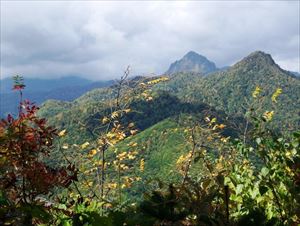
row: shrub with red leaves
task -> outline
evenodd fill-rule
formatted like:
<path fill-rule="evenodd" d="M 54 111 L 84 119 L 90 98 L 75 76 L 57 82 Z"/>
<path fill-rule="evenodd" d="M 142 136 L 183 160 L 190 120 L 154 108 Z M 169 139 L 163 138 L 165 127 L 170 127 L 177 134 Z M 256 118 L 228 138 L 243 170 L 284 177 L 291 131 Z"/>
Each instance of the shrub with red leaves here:
<path fill-rule="evenodd" d="M 26 100 L 22 102 L 22 95 L 21 90 L 26 86 L 21 83 L 18 83 L 13 87 L 20 92 L 20 99 L 19 114 L 17 118 L 10 115 L 0 121 L 0 194 L 4 195 L 10 204 L 16 207 L 24 205 L 34 205 L 39 195 L 47 195 L 53 188 L 60 187 L 68 187 L 72 182 L 77 180 L 77 172 L 73 164 L 68 167 L 54 168 L 49 167 L 41 160 L 48 156 L 53 147 L 53 142 L 57 134 L 56 129 L 46 124 L 46 120 L 37 116 L 38 107 Z M 2 208 L 0 202 L 0 209 Z"/>
<path fill-rule="evenodd" d="M 59 186 L 68 187 L 72 181 L 77 179 L 76 175 L 76 171 L 74 167 L 62 168 L 57 169 L 51 168 L 40 161 L 41 156 L 47 156 L 53 147 L 53 139 L 57 136 L 56 129 L 46 125 L 46 120 L 38 118 L 36 115 L 38 108 L 28 101 L 23 101 L 22 106 L 23 111 L 19 113 L 19 117 L 15 119 L 9 114 L 6 119 L 2 119 L 0 123 L 0 137 L 1 145 L 0 152 L 1 182 L 0 189 L 4 190 L 10 199 L 10 201 L 28 203 L 33 202 L 36 197 L 41 194 L 46 194 L 53 188 Z"/>

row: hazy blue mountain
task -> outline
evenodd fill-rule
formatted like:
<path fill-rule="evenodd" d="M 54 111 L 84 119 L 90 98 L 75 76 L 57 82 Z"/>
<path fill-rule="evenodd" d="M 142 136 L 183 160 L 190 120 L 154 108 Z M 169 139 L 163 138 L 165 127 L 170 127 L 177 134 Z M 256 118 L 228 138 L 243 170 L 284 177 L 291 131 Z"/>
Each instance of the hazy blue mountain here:
<path fill-rule="evenodd" d="M 98 88 L 109 86 L 112 84 L 112 81 L 100 81 L 94 82 L 83 78 L 77 77 L 64 77 L 57 79 L 25 79 L 26 88 L 23 92 L 24 99 L 28 99 L 35 103 L 40 104 L 45 101 L 51 99 L 66 101 L 71 101 L 79 97 L 83 94 L 93 89 Z M 1 80 L 0 105 L 0 116 L 3 117 L 9 113 L 16 114 L 19 101 L 19 97 L 18 92 L 12 91 L 13 82 L 11 78 Z"/>
<path fill-rule="evenodd" d="M 181 59 L 172 63 L 166 73 L 166 74 L 170 75 L 181 72 L 190 72 L 199 73 L 204 75 L 214 71 L 218 70 L 215 64 L 207 59 L 205 56 L 200 55 L 194 51 L 190 51 Z"/>
<path fill-rule="evenodd" d="M 92 83 L 92 81 L 87 79 L 75 76 L 67 76 L 69 77 L 64 77 L 53 79 L 30 78 L 23 77 L 26 85 L 26 89 L 28 92 L 47 91 L 58 88 L 66 87 L 67 86 L 71 87 L 72 86 L 79 86 L 86 85 Z M 12 78 L 6 78 L 2 80 L 0 80 L 0 92 L 3 93 L 10 93 L 12 89 L 13 83 L 13 82 Z"/>
<path fill-rule="evenodd" d="M 291 73 L 297 77 L 300 77 L 300 73 L 299 72 L 289 71 Z"/>
<path fill-rule="evenodd" d="M 229 67 L 231 66 L 224 66 L 220 68 L 219 67 L 218 71 L 225 71 L 231 68 Z"/>

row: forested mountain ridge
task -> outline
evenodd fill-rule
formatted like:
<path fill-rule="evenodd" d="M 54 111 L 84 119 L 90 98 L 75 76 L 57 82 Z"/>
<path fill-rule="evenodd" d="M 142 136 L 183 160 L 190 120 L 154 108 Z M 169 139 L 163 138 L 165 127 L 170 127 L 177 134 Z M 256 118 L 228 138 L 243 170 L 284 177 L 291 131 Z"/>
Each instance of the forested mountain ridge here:
<path fill-rule="evenodd" d="M 252 53 L 226 70 L 212 73 L 204 78 L 188 73 L 179 73 L 173 77 L 170 81 L 164 88 L 177 95 L 180 99 L 192 102 L 201 102 L 208 103 L 218 109 L 222 109 L 228 114 L 243 114 L 248 107 L 252 97 L 251 97 L 253 90 L 257 87 L 261 87 L 263 96 L 269 95 L 279 88 L 283 89 L 279 100 L 278 110 L 275 116 L 286 126 L 293 125 L 294 129 L 300 126 L 299 112 L 300 106 L 300 80 L 290 73 L 280 68 L 274 61 L 270 55 L 259 51 Z M 272 104 L 271 99 L 263 108 L 270 108 Z"/>
<path fill-rule="evenodd" d="M 157 93 L 153 101 L 149 102 L 137 102 L 130 104 L 142 115 L 149 111 L 147 119 L 152 122 L 145 124 L 139 128 L 143 130 L 169 115 L 179 114 L 186 111 L 187 107 L 183 107 L 185 102 L 195 106 L 203 103 L 227 114 L 233 117 L 241 117 L 250 106 L 253 90 L 257 87 L 261 87 L 263 96 L 271 95 L 278 88 L 282 88 L 282 94 L 279 99 L 275 116 L 286 129 L 296 129 L 300 124 L 299 120 L 300 98 L 300 80 L 288 72 L 280 68 L 274 61 L 270 55 L 260 51 L 256 51 L 225 70 L 212 73 L 205 77 L 199 76 L 199 73 L 187 72 L 177 73 L 172 76 L 169 81 L 153 86 L 153 92 Z M 114 86 L 107 88 L 95 89 L 86 93 L 72 102 L 66 103 L 55 101 L 48 101 L 43 104 L 40 112 L 41 116 L 48 118 L 49 122 L 60 128 L 65 128 L 70 129 L 73 138 L 77 136 L 75 131 L 79 131 L 79 127 L 86 125 L 92 131 L 99 126 L 99 121 L 108 107 L 107 101 L 115 95 Z M 266 110 L 270 109 L 273 105 L 270 99 L 262 109 Z M 84 136 L 79 136 L 78 138 L 89 137 L 88 133 Z M 190 111 L 190 113 L 196 113 L 195 109 Z M 156 115 L 162 116 L 156 119 Z M 178 106 L 173 109 L 174 104 Z M 170 111 L 174 113 L 165 114 Z M 78 124 L 78 119 L 82 125 Z M 136 120 L 139 117 L 134 116 Z"/>

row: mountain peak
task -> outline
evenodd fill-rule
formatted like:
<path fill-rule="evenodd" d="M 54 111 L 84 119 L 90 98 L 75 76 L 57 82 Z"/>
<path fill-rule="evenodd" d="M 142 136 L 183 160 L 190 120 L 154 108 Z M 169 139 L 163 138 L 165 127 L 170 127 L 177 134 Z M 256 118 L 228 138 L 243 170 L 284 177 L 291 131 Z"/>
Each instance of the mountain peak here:
<path fill-rule="evenodd" d="M 263 65 L 261 64 L 268 65 L 276 65 L 276 64 L 271 55 L 266 53 L 262 51 L 256 51 L 251 53 L 239 62 L 238 61 L 238 65 L 240 63 L 252 64 L 258 64 Z"/>
<path fill-rule="evenodd" d="M 166 74 L 170 74 L 169 75 L 180 72 L 194 72 L 204 74 L 206 74 L 217 70 L 217 69 L 214 63 L 208 60 L 206 57 L 199 54 L 193 51 L 189 51 L 188 53 L 184 55 L 181 59 L 171 64 Z"/>
<path fill-rule="evenodd" d="M 194 51 L 190 51 L 183 56 L 185 57 L 204 57 L 205 59 L 205 57 L 199 54 Z"/>
<path fill-rule="evenodd" d="M 249 56 L 253 56 L 257 55 L 262 56 L 270 56 L 270 54 L 268 54 L 260 50 L 257 50 L 249 54 Z"/>

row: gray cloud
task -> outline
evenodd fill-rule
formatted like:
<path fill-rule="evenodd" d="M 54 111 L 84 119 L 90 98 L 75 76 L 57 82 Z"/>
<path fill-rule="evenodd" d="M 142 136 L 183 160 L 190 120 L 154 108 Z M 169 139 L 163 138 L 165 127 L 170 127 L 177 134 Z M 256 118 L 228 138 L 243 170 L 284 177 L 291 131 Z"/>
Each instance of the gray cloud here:
<path fill-rule="evenodd" d="M 170 63 L 183 56 L 187 51 L 192 50 L 206 56 L 220 67 L 230 65 L 255 50 L 262 50 L 271 54 L 279 65 L 288 70 L 300 71 L 299 58 L 300 46 L 299 1 L 263 2 L 219 2 L 186 2 L 182 1 L 172 2 L 116 2 L 92 1 L 82 2 L 78 1 L 68 2 L 5 1 L 1 3 L 1 77 L 11 76 L 17 73 L 30 77 L 54 77 L 77 74 L 86 76 L 92 79 L 107 79 L 119 77 L 127 64 L 132 66 L 132 74 L 149 73 L 163 73 L 168 67 Z"/>

